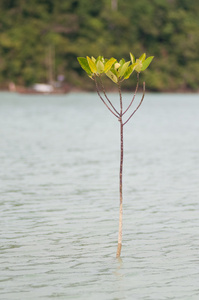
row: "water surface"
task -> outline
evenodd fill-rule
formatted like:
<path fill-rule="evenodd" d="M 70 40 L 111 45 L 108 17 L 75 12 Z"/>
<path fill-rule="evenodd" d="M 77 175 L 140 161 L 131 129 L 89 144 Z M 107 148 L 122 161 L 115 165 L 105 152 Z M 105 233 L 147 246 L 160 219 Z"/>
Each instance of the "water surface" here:
<path fill-rule="evenodd" d="M 125 127 L 124 146 L 125 150 L 124 165 L 124 218 L 122 260 L 116 260 L 117 237 L 119 208 L 119 123 L 104 106 L 95 94 L 70 94 L 63 96 L 35 96 L 0 93 L 0 266 L 0 298 L 4 300 L 62 299 L 151 300 L 160 299 L 199 300 L 199 203 L 198 199 L 199 189 L 198 181 L 199 175 L 199 100 L 198 95 L 147 94 L 143 104 L 132 120 Z M 124 94 L 124 107 L 131 99 L 131 94 Z M 117 106 L 118 100 L 117 94 L 111 94 L 113 101 Z"/>

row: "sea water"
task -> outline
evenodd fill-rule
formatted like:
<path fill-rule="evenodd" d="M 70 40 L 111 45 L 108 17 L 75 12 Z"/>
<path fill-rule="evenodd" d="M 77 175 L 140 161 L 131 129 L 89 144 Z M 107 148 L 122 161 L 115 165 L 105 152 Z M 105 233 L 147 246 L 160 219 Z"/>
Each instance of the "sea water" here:
<path fill-rule="evenodd" d="M 49 95 L 39 96 L 10 93 L 0 93 L 0 300 L 68 299 L 91 300 L 157 300 L 165 299 L 188 300 L 199 300 L 199 96 L 195 94 L 146 94 L 143 104 L 130 121 L 124 126 L 124 163 L 123 186 L 124 194 L 123 243 L 121 260 L 116 259 L 117 238 L 119 211 L 119 171 L 120 147 L 119 122 L 107 109 L 95 93 L 74 93 L 63 95 Z M 128 107 L 132 94 L 123 94 L 124 107 Z M 110 98 L 118 109 L 119 100 L 117 94 L 109 94 Z M 132 111 L 142 98 L 138 93 Z"/>

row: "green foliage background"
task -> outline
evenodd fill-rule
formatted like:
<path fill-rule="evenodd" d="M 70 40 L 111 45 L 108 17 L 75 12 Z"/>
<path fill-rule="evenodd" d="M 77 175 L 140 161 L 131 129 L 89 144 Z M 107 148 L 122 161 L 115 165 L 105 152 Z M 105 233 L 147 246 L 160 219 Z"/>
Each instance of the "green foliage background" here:
<path fill-rule="evenodd" d="M 148 57 L 154 54 L 155 58 L 149 68 L 142 76 L 142 80 L 146 80 L 147 88 L 154 91 L 199 90 L 199 0 L 193 0 L 65 0 L 61 1 L 49 0 L 0 0 L 0 87 L 6 86 L 11 81 L 21 85 L 30 85 L 36 82 L 47 82 L 47 58 L 49 47 L 54 49 L 55 57 L 55 74 L 64 74 L 67 83 L 75 87 L 90 89 L 94 88 L 93 82 L 89 80 L 77 61 L 77 56 L 99 56 L 129 59 L 129 51 L 138 57 L 145 51 Z M 126 89 L 131 88 L 132 83 L 130 80 L 125 82 Z M 113 3 L 117 1 L 117 9 L 112 8 Z"/>

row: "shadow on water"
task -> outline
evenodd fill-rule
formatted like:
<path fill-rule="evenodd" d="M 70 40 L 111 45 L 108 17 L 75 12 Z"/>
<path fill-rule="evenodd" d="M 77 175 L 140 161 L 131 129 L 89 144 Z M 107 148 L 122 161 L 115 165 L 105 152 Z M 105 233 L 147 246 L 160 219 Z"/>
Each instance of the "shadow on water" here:
<path fill-rule="evenodd" d="M 124 278 L 123 267 L 123 261 L 121 257 L 117 257 L 119 258 L 116 258 L 116 268 L 114 272 L 113 273 L 116 277 L 116 279 L 122 280 Z"/>

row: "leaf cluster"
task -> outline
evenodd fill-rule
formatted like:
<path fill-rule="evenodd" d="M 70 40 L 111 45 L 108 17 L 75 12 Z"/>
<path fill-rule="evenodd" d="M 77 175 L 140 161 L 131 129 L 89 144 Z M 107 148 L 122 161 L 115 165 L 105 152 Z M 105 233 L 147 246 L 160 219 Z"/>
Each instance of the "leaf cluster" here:
<path fill-rule="evenodd" d="M 114 58 L 106 59 L 102 56 L 98 56 L 97 58 L 91 57 L 79 57 L 77 58 L 83 70 L 86 71 L 87 75 L 92 79 L 96 76 L 98 77 L 104 74 L 109 78 L 116 84 L 125 80 L 129 78 L 133 72 L 134 70 L 138 73 L 147 69 L 154 57 L 155 56 L 151 56 L 147 58 L 146 59 L 146 54 L 144 53 L 137 59 L 136 60 L 132 53 L 130 53 L 130 60 L 126 62 L 124 58 L 122 58 L 119 62 Z"/>

